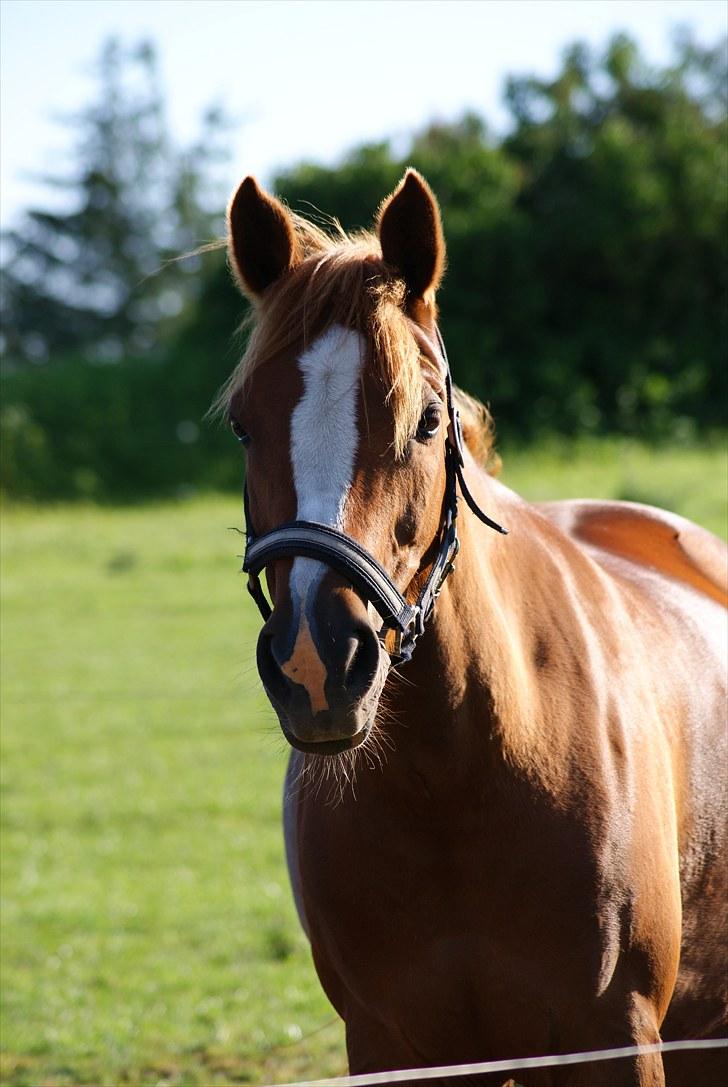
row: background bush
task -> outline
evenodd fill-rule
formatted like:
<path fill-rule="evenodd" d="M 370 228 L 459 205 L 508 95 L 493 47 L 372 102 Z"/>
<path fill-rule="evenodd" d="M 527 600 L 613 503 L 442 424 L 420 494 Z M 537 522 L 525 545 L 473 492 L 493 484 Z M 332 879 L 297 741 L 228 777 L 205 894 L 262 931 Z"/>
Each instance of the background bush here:
<path fill-rule="evenodd" d="M 690 437 L 725 423 L 728 267 L 726 44 L 702 51 L 686 38 L 676 43 L 674 63 L 662 70 L 648 69 L 633 41 L 619 36 L 597 57 L 578 44 L 568 51 L 555 81 L 512 78 L 505 89 L 513 123 L 509 135 L 497 139 L 477 115 L 428 127 L 399 155 L 388 142 L 354 148 L 336 168 L 301 162 L 275 179 L 274 188 L 298 211 L 336 215 L 346 228 L 369 225 L 379 203 L 411 163 L 424 172 L 441 200 L 450 267 L 441 294 L 442 326 L 457 381 L 492 405 L 501 437 L 523 441 L 544 434 L 629 433 L 654 440 Z M 81 496 L 108 500 L 238 484 L 239 464 L 226 433 L 203 419 L 209 404 L 243 348 L 233 335 L 246 307 L 232 286 L 222 251 L 170 265 L 148 279 L 150 267 L 224 229 L 212 182 L 225 120 L 213 110 L 198 144 L 184 152 L 170 150 L 157 91 L 126 98 L 111 90 L 125 79 L 124 55 L 107 47 L 100 103 L 80 118 L 79 168 L 74 178 L 79 210 L 65 218 L 32 210 L 24 227 L 14 233 L 4 283 L 5 347 L 2 484 L 9 495 L 41 499 Z M 161 183 L 147 192 L 136 181 L 139 161 L 152 162 Z M 126 58 L 151 79 L 154 52 L 148 47 Z M 107 177 L 104 164 L 119 160 L 133 164 Z M 106 267 L 111 275 L 100 295 L 91 288 Z M 84 252 L 84 260 L 64 258 L 75 246 Z"/>

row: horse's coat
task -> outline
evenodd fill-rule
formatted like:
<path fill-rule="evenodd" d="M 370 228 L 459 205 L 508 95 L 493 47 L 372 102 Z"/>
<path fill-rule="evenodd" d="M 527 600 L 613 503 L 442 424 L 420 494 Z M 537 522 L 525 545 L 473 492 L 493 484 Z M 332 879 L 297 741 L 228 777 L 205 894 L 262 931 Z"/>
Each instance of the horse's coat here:
<path fill-rule="evenodd" d="M 261 676 L 294 751 L 286 780 L 285 836 L 292 886 L 322 984 L 345 1022 L 351 1072 L 545 1054 L 683 1037 L 713 1037 L 726 1030 L 726 677 L 726 554 L 721 542 L 685 520 L 645 506 L 603 501 L 529 505 L 488 475 L 469 452 L 464 470 L 477 502 L 511 530 L 506 540 L 488 531 L 463 507 L 460 514 L 461 553 L 403 678 L 389 674 L 370 609 L 338 573 L 309 559 L 276 560 L 267 571 L 274 611 L 261 632 L 257 654 Z M 230 206 L 230 250 L 237 277 L 258 306 L 258 324 L 247 358 L 227 389 L 231 417 L 249 435 L 248 486 L 255 527 L 263 533 L 296 516 L 333 523 L 367 549 L 413 599 L 427 574 L 440 526 L 444 490 L 442 365 L 434 341 L 434 296 L 445 262 L 438 207 L 424 181 L 410 171 L 379 212 L 378 237 L 327 241 L 246 179 Z M 524 1085 L 660 1086 L 716 1084 L 726 1068 L 722 1053 L 665 1058 L 651 1055 L 612 1064 L 522 1073 Z M 474 410 L 463 403 L 469 446 L 478 448 Z M 328 804 L 327 772 L 339 786 Z"/>

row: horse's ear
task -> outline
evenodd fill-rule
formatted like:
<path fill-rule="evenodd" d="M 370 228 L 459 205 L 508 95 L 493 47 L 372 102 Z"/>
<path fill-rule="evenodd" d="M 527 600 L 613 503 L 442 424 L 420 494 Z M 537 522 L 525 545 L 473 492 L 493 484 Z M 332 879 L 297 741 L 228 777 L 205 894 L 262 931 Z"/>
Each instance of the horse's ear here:
<path fill-rule="evenodd" d="M 248 176 L 242 182 L 231 200 L 228 211 L 228 245 L 231 264 L 242 291 L 255 298 L 259 296 L 274 282 L 298 262 L 299 246 L 291 216 L 283 204 L 260 189 L 254 177 Z"/>
<path fill-rule="evenodd" d="M 382 204 L 378 218 L 378 231 L 384 260 L 399 272 L 405 281 L 412 297 L 431 302 L 442 278 L 445 264 L 445 246 L 438 203 L 428 184 L 418 172 L 410 168 L 396 189 Z"/>

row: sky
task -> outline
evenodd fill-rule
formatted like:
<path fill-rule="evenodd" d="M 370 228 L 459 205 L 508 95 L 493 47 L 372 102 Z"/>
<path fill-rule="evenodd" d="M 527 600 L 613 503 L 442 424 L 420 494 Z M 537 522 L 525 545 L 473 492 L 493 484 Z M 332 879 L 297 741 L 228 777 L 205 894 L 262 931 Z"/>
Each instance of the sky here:
<path fill-rule="evenodd" d="M 158 45 L 172 133 L 181 143 L 193 140 L 204 107 L 219 100 L 240 124 L 231 137 L 230 188 L 248 172 L 267 183 L 277 169 L 306 158 L 329 163 L 360 142 L 390 137 L 401 143 L 432 119 L 451 120 L 469 108 L 483 115 L 497 132 L 507 127 L 502 91 L 507 74 L 554 75 L 565 46 L 578 38 L 598 48 L 616 31 L 625 30 L 638 40 L 649 62 L 664 63 L 669 59 L 671 35 L 677 25 L 689 26 L 700 43 L 713 44 L 728 31 L 728 6 L 724 0 L 0 0 L 0 224 L 16 223 L 24 208 L 35 201 L 51 204 L 49 193 L 31 178 L 36 174 L 64 172 L 72 136 L 56 118 L 76 111 L 94 97 L 92 66 L 105 39 L 115 34 L 128 44 L 150 36 Z"/>

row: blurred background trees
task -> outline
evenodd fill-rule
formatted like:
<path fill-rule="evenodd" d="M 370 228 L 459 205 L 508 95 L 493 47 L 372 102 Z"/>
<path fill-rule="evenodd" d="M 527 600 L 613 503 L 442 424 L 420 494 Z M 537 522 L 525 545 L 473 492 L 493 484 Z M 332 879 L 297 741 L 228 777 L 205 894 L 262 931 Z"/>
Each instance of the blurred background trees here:
<path fill-rule="evenodd" d="M 212 107 L 203 116 L 199 138 L 190 148 L 175 148 L 169 139 L 155 47 L 148 41 L 127 50 L 114 38 L 106 43 L 97 64 L 98 100 L 65 122 L 75 133 L 75 154 L 70 169 L 42 178 L 49 187 L 67 194 L 68 211 L 29 210 L 20 226 L 3 237 L 9 255 L 4 268 L 3 320 L 6 354 L 15 362 L 56 362 L 71 350 L 97 361 L 119 361 L 123 356 L 159 352 L 178 315 L 189 306 L 199 291 L 199 264 L 181 262 L 159 269 L 220 231 L 220 208 L 227 196 L 215 183 L 215 165 L 226 160 L 225 134 L 228 123 L 221 109 Z"/>
<path fill-rule="evenodd" d="M 381 199 L 411 163 L 427 176 L 442 203 L 450 266 L 441 295 L 442 324 L 457 381 L 490 403 L 505 439 L 526 440 L 544 433 L 624 432 L 656 439 L 690 435 L 725 423 L 727 330 L 728 150 L 726 43 L 705 51 L 683 36 L 668 69 L 649 69 L 632 40 L 617 36 L 599 56 L 578 45 L 569 49 L 553 82 L 511 77 L 505 90 L 512 121 L 508 135 L 498 138 L 476 114 L 426 128 L 402 152 L 386 142 L 354 148 L 336 167 L 300 162 L 274 180 L 273 187 L 299 212 L 337 215 L 345 227 L 368 226 Z M 73 206 L 66 214 L 35 209 L 5 241 L 10 255 L 4 273 L 5 384 L 3 482 L 9 493 L 34 497 L 130 497 L 194 487 L 236 486 L 240 465 L 230 453 L 226 434 L 203 422 L 204 412 L 242 349 L 233 334 L 245 310 L 220 253 L 164 264 L 222 232 L 224 198 L 216 184 L 227 123 L 220 110 L 209 111 L 195 147 L 175 149 L 168 138 L 152 46 L 126 50 L 111 42 L 103 52 L 98 102 L 75 120 L 79 136 L 75 173 L 48 181 L 67 189 Z"/>

